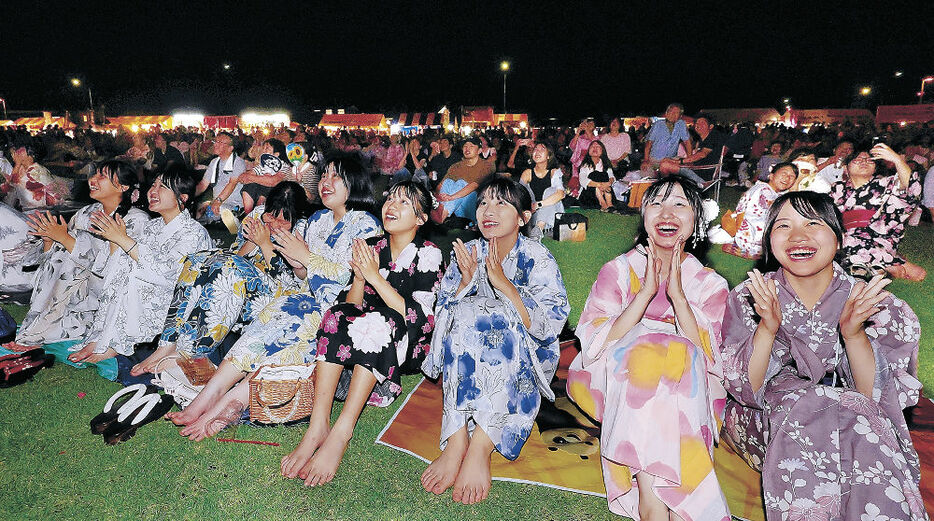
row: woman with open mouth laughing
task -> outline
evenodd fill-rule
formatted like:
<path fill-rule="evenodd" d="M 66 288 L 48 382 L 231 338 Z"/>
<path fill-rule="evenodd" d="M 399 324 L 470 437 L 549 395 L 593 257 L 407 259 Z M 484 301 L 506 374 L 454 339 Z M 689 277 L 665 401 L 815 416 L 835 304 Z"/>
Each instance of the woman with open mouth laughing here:
<path fill-rule="evenodd" d="M 127 356 L 133 355 L 135 344 L 151 341 L 160 331 L 172 298 L 174 286 L 182 267 L 181 261 L 187 255 L 211 246 L 212 242 L 206 229 L 191 217 L 188 208 L 194 197 L 196 181 L 189 172 L 182 170 L 171 170 L 156 178 L 147 195 L 149 210 L 160 215 L 145 223 L 138 237 L 134 239 L 127 232 L 127 225 L 119 214 L 111 216 L 101 212 L 92 215 L 90 220 L 93 232 L 107 240 L 129 257 L 105 278 L 99 306 L 88 333 L 81 344 L 74 346 L 79 350 L 68 357 L 73 362 L 97 362 L 121 354 Z"/>
<path fill-rule="evenodd" d="M 300 445 L 281 461 L 281 473 L 288 478 L 300 477 L 309 486 L 323 485 L 333 479 L 353 433 L 354 427 L 365 405 L 388 406 L 402 392 L 400 374 L 417 373 L 428 351 L 434 321 L 433 309 L 443 270 L 443 258 L 440 248 L 420 237 L 419 230 L 427 221 L 431 205 L 431 194 L 419 181 L 409 180 L 392 185 L 382 209 L 382 222 L 387 235 L 354 240 L 351 264 L 353 270 L 352 283 L 341 292 L 338 303 L 325 313 L 318 333 L 315 395 L 309 427 Z M 338 419 L 330 426 L 331 411 L 336 391 L 345 403 Z"/>
<path fill-rule="evenodd" d="M 636 247 L 606 264 L 599 273 L 584 307 L 577 330 L 582 349 L 569 368 L 568 395 L 589 415 L 602 422 L 601 439 L 602 467 L 610 511 L 641 520 L 729 521 L 729 511 L 713 470 L 713 451 L 726 398 L 719 351 L 721 323 L 729 290 L 726 281 L 688 252 L 704 247 L 706 237 L 699 189 L 694 182 L 676 174 L 652 183 L 643 196 L 642 221 Z"/>
<path fill-rule="evenodd" d="M 243 330 L 242 335 L 232 347 L 208 383 L 191 404 L 181 412 L 171 413 L 166 417 L 182 428 L 179 433 L 196 442 L 212 436 L 237 419 L 248 403 L 250 382 L 243 377 L 265 365 L 291 365 L 314 361 L 316 336 L 324 312 L 336 302 L 339 292 L 350 282 L 353 239 L 365 239 L 381 232 L 379 222 L 369 211 L 373 206 L 372 185 L 356 154 L 343 154 L 329 158 L 318 186 L 320 198 L 326 208 L 317 212 L 310 217 L 304 230 L 289 231 L 281 230 L 272 232 L 275 251 L 281 254 L 294 269 L 295 275 L 301 280 L 300 291 L 286 292 L 269 302 Z"/>
<path fill-rule="evenodd" d="M 483 238 L 463 244 L 459 239 L 454 246 L 454 261 L 448 267 L 437 297 L 435 332 L 422 370 L 433 379 L 443 374 L 443 412 L 440 443 L 443 453 L 422 473 L 421 482 L 426 491 L 440 495 L 453 486 L 453 501 L 471 505 L 486 499 L 491 485 L 490 458 L 494 449 L 510 460 L 517 458 L 530 433 L 543 396 L 554 401 L 550 383 L 556 371 L 559 353 L 558 337 L 570 311 L 563 280 L 555 259 L 541 243 L 524 237 L 519 230 L 532 218 L 530 190 L 509 178 L 492 175 L 479 185 L 476 218 Z"/>
<path fill-rule="evenodd" d="M 45 212 L 31 214 L 27 219 L 32 234 L 43 239 L 43 253 L 39 260 L 40 267 L 35 277 L 29 309 L 17 334 L 16 341 L 4 347 L 16 350 L 22 350 L 41 344 L 80 339 L 87 334 L 99 305 L 99 297 L 104 289 L 104 281 L 108 273 L 120 264 L 128 261 L 127 255 L 113 244 L 99 237 L 92 228 L 91 217 L 100 212 L 111 216 L 118 214 L 125 221 L 129 237 L 137 238 L 150 216 L 136 206 L 140 196 L 139 180 L 134 169 L 127 163 L 120 161 L 107 161 L 99 164 L 88 180 L 90 196 L 97 202 L 82 208 L 66 223 L 61 217 Z"/>
<path fill-rule="evenodd" d="M 752 466 L 761 471 L 767 520 L 785 519 L 790 512 L 808 512 L 812 519 L 927 519 L 919 490 L 920 468 L 902 410 L 918 402 L 921 385 L 916 376 L 920 323 L 908 305 L 883 290 L 889 281 L 878 275 L 869 282 L 856 281 L 835 262 L 844 239 L 843 217 L 828 195 L 804 191 L 781 195 L 770 209 L 763 238 L 765 259 L 778 267 L 765 275 L 755 271 L 730 293 L 724 325 L 724 363 L 726 384 L 730 395 L 723 435 Z"/>

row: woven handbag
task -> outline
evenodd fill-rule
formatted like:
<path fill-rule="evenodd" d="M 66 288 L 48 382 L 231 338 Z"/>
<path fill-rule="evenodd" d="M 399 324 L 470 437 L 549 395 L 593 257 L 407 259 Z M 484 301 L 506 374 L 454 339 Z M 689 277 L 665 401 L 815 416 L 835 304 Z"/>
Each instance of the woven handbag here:
<path fill-rule="evenodd" d="M 314 397 L 314 364 L 305 364 L 301 365 L 278 365 L 264 366 L 249 380 L 249 408 L 251 421 L 268 424 L 279 424 L 296 421 L 310 416 Z M 301 376 L 307 374 L 309 366 L 313 370 L 308 378 Z"/>

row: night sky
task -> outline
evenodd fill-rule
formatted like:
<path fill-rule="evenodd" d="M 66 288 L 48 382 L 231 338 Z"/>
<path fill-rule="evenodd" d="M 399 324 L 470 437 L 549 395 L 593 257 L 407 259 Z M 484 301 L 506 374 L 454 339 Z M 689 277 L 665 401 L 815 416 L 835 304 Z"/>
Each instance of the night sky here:
<path fill-rule="evenodd" d="M 872 103 L 913 103 L 922 75 L 934 74 L 934 1 L 887 2 L 874 9 L 857 2 L 723 2 L 663 3 L 611 2 L 614 7 L 574 2 L 375 2 L 223 2 L 165 1 L 136 6 L 137 2 L 19 2 L 4 1 L 0 23 L 0 97 L 6 98 L 9 111 L 86 109 L 87 91 L 73 88 L 68 79 L 76 75 L 92 88 L 95 106 L 103 104 L 108 115 L 169 113 L 185 107 L 211 114 L 236 114 L 247 108 L 285 108 L 299 121 L 315 108 L 356 106 L 360 111 L 407 112 L 436 110 L 442 105 L 493 105 L 501 111 L 503 82 L 498 63 L 506 58 L 513 64 L 507 80 L 508 110 L 528 112 L 536 119 L 661 112 L 669 101 L 682 101 L 690 114 L 702 108 L 779 106 L 784 96 L 799 108 L 849 107 L 860 85 L 873 85 Z"/>

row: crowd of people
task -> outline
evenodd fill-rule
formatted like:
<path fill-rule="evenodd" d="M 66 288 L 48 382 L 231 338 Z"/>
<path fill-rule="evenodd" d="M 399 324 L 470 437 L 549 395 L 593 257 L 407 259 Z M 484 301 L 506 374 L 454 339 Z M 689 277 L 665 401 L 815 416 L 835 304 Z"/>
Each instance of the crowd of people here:
<path fill-rule="evenodd" d="M 590 118 L 572 128 L 478 130 L 460 138 L 440 132 L 385 136 L 350 130 L 331 135 L 315 127 L 266 129 L 255 133 L 183 129 L 147 133 L 2 129 L 0 139 L 13 162 L 0 157 L 2 291 L 31 291 L 28 313 L 8 350 L 24 352 L 55 342 L 73 341 L 71 361 L 90 363 L 116 358 L 121 383 L 148 382 L 167 365 L 198 366 L 205 380 L 181 410 L 166 415 L 188 439 L 200 442 L 246 416 L 251 376 L 269 366 L 315 363 L 315 394 L 307 431 L 299 445 L 281 460 L 281 475 L 315 486 L 332 481 L 365 406 L 387 407 L 402 393 L 401 375 L 419 373 L 442 380 L 441 454 L 420 477 L 424 490 L 467 504 L 481 502 L 489 493 L 491 453 L 515 460 L 531 433 L 543 398 L 553 400 L 560 336 L 571 310 L 559 265 L 541 240 L 567 206 L 579 206 L 624 213 L 631 181 L 652 179 L 638 206 L 640 225 L 634 248 L 607 263 L 596 276 L 575 333 L 582 349 L 569 368 L 567 395 L 601 425 L 601 459 L 610 511 L 637 519 L 730 520 L 729 510 L 714 471 L 713 445 L 724 442 L 762 474 L 765 509 L 770 520 L 806 511 L 821 519 L 884 515 L 889 519 L 927 520 L 919 491 L 920 464 L 902 411 L 920 399 L 916 364 L 921 325 L 907 304 L 884 290 L 891 277 L 923 280 L 924 269 L 899 255 L 898 243 L 923 203 L 934 215 L 934 183 L 925 171 L 934 158 L 934 127 L 873 129 L 849 124 L 801 129 L 720 124 L 701 113 L 687 126 L 681 105 L 673 104 L 649 127 L 624 129 L 620 118 L 610 118 L 603 133 Z M 749 187 L 736 209 L 744 218 L 724 250 L 762 261 L 735 289 L 704 263 L 709 231 L 703 201 L 709 188 L 722 182 Z M 466 233 L 445 253 L 428 238 L 433 224 Z M 211 239 L 208 229 L 222 230 L 221 223 L 237 236 L 227 248 Z M 346 402 L 335 423 L 329 422 L 334 399 Z M 65 204 L 86 197 L 90 205 Z"/>

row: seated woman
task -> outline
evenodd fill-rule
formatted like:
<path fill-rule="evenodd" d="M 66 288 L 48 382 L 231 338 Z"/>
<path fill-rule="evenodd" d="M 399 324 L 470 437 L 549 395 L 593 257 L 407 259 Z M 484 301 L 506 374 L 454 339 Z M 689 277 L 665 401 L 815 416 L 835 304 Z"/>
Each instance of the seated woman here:
<path fill-rule="evenodd" d="M 240 329 L 255 319 L 257 313 L 276 297 L 299 291 L 299 280 L 285 259 L 275 251 L 271 234 L 295 230 L 301 235 L 304 231 L 308 205 L 304 189 L 295 182 L 285 181 L 271 190 L 265 205 L 258 206 L 244 219 L 237 237 L 228 250 L 212 249 L 187 255 L 184 262 L 156 351 L 131 369 L 132 376 L 153 372 L 159 361 L 177 351 L 188 354 L 193 358 L 208 357 L 218 364 L 225 353 L 218 352 L 229 332 Z"/>
<path fill-rule="evenodd" d="M 842 213 L 845 232 L 841 247 L 841 264 L 843 268 L 852 271 L 875 273 L 883 270 L 893 277 L 922 282 L 926 275 L 925 269 L 902 258 L 897 251 L 900 242 L 904 236 L 906 223 L 921 200 L 922 185 L 917 173 L 912 171 L 904 159 L 885 144 L 879 143 L 868 152 L 864 151 L 857 153 L 847 161 L 844 179 L 833 186 L 830 195 Z M 895 164 L 895 173 L 886 168 L 884 162 Z"/>
<path fill-rule="evenodd" d="M 675 173 L 656 181 L 646 190 L 642 205 L 642 221 L 635 248 L 604 265 L 598 275 L 583 310 L 577 330 L 582 350 L 570 365 L 567 388 L 570 398 L 592 417 L 602 422 L 600 445 L 604 479 L 610 511 L 621 515 L 646 520 L 668 519 L 729 521 L 730 514 L 713 469 L 713 452 L 725 403 L 720 354 L 720 328 L 728 292 L 727 282 L 688 251 L 695 251 L 706 242 L 701 196 L 696 183 Z"/>
<path fill-rule="evenodd" d="M 34 148 L 29 145 L 12 146 L 12 157 L 15 165 L 9 177 L 6 181 L 0 175 L 0 194 L 3 194 L 4 202 L 10 206 L 24 210 L 54 206 L 61 204 L 68 198 L 70 189 L 68 181 L 53 175 L 48 169 L 37 162 L 37 154 Z"/>
<path fill-rule="evenodd" d="M 370 176 L 364 171 L 357 154 L 331 157 L 327 163 L 318 186 L 321 199 L 326 208 L 314 214 L 309 220 L 303 235 L 280 231 L 272 234 L 275 250 L 284 256 L 300 279 L 304 279 L 299 292 L 277 297 L 259 312 L 256 319 L 244 328 L 242 335 L 227 354 L 214 375 L 194 401 L 183 411 L 166 415 L 177 425 L 184 426 L 179 433 L 196 441 L 212 436 L 240 417 L 248 402 L 249 390 L 247 375 L 268 364 L 298 364 L 312 361 L 315 355 L 316 335 L 324 312 L 336 302 L 339 292 L 350 282 L 353 239 L 366 239 L 381 232 L 377 219 L 366 210 L 374 206 Z"/>
<path fill-rule="evenodd" d="M 35 271 L 23 271 L 26 267 L 35 263 L 42 252 L 42 242 L 29 234 L 30 229 L 29 222 L 24 214 L 0 202 L 0 249 L 0 292 L 8 292 L 15 293 L 28 291 L 34 286 Z"/>
<path fill-rule="evenodd" d="M 257 164 L 252 169 L 232 178 L 213 202 L 211 208 L 215 215 L 220 215 L 220 209 L 222 204 L 233 192 L 237 185 L 242 184 L 241 193 L 244 206 L 243 211 L 250 214 L 256 204 L 263 204 L 272 188 L 287 178 L 291 177 L 292 167 L 289 161 L 285 145 L 279 139 L 271 138 L 263 142 Z"/>
<path fill-rule="evenodd" d="M 282 459 L 281 473 L 288 478 L 299 477 L 311 486 L 327 483 L 333 479 L 363 407 L 368 403 L 380 407 L 387 407 L 401 393 L 400 374 L 418 372 L 428 350 L 434 320 L 433 311 L 436 294 L 443 272 L 442 253 L 436 246 L 420 237 L 419 228 L 427 222 L 431 203 L 430 192 L 419 180 L 401 181 L 391 188 L 382 210 L 383 225 L 388 236 L 354 240 L 352 263 L 353 271 L 352 284 L 342 292 L 338 303 L 325 313 L 318 333 L 315 396 L 309 428 L 298 447 Z M 330 427 L 331 408 L 342 372 L 353 372 L 345 404 L 336 422 Z"/>
<path fill-rule="evenodd" d="M 193 201 L 197 181 L 189 172 L 174 168 L 158 176 L 147 193 L 149 210 L 160 215 L 145 223 L 136 238 L 129 236 L 126 224 L 118 213 L 115 217 L 99 212 L 90 217 L 91 230 L 111 243 L 128 257 L 108 272 L 104 280 L 99 307 L 82 342 L 70 349 L 77 350 L 68 357 L 70 361 L 95 363 L 120 354 L 128 356 L 133 354 L 136 344 L 151 341 L 161 330 L 185 256 L 210 247 L 213 243 L 205 228 L 192 218 L 187 208 Z"/>
<path fill-rule="evenodd" d="M 80 209 L 66 224 L 60 216 L 52 216 L 49 212 L 32 214 L 28 222 L 32 235 L 42 238 L 42 255 L 38 258 L 39 268 L 35 275 L 29 310 L 25 316 L 14 343 L 8 349 L 20 350 L 41 344 L 80 339 L 87 335 L 100 304 L 100 298 L 106 286 L 105 280 L 122 266 L 130 262 L 128 255 L 113 243 L 99 237 L 92 224 L 95 215 L 119 216 L 126 226 L 126 235 L 137 240 L 150 217 L 135 205 L 140 198 L 140 185 L 135 169 L 124 161 L 104 161 L 88 179 L 90 197 L 97 202 Z"/>
<path fill-rule="evenodd" d="M 567 319 L 570 309 L 562 277 L 555 260 L 544 246 L 519 233 L 531 217 L 531 200 L 528 190 L 509 178 L 492 175 L 480 185 L 476 216 L 483 238 L 464 244 L 458 240 L 454 246 L 455 261 L 449 265 L 439 291 L 434 334 L 429 353 L 421 368 L 431 378 L 443 377 L 443 411 L 440 445 L 444 452 L 422 473 L 421 482 L 426 491 L 439 495 L 453 486 L 453 501 L 470 504 L 485 500 L 491 486 L 490 459 L 493 449 L 511 460 L 516 458 L 529 435 L 543 395 L 550 400 L 555 400 L 550 384 L 557 367 L 559 352 L 558 336 Z"/>
<path fill-rule="evenodd" d="M 747 258 L 758 258 L 761 254 L 761 239 L 765 224 L 765 220 L 772 202 L 781 194 L 790 189 L 794 184 L 798 174 L 797 166 L 790 162 L 784 162 L 775 165 L 768 177 L 768 182 L 758 181 L 740 197 L 736 207 L 736 213 L 743 213 L 743 221 L 737 230 L 734 239 L 735 254 Z"/>
<path fill-rule="evenodd" d="M 614 197 L 612 186 L 616 179 L 613 174 L 613 169 L 607 156 L 605 147 L 599 140 L 595 140 L 590 143 L 587 156 L 583 160 L 579 169 L 579 174 L 581 190 L 579 198 L 582 206 L 590 208 L 599 207 L 602 212 L 609 212 L 614 210 Z"/>
<path fill-rule="evenodd" d="M 521 175 L 521 182 L 531 190 L 533 197 L 532 207 L 534 211 L 531 220 L 532 225 L 547 233 L 553 228 L 556 214 L 564 211 L 563 200 L 565 192 L 562 180 L 562 172 L 558 165 L 552 148 L 546 144 L 541 142 L 536 144 L 532 150 L 531 157 L 533 164 L 532 168 L 526 169 Z"/>
<path fill-rule="evenodd" d="M 765 257 L 777 270 L 764 274 L 755 271 L 730 293 L 724 323 L 724 375 L 730 398 L 723 431 L 725 439 L 755 468 L 760 470 L 767 519 L 786 519 L 790 512 L 808 512 L 812 519 L 927 519 L 919 490 L 920 466 L 902 410 L 918 402 L 921 385 L 916 376 L 920 323 L 908 305 L 883 290 L 888 281 L 877 275 L 870 283 L 857 282 L 834 262 L 844 237 L 842 217 L 829 196 L 811 192 L 791 192 L 778 198 L 770 210 L 763 238 Z"/>

